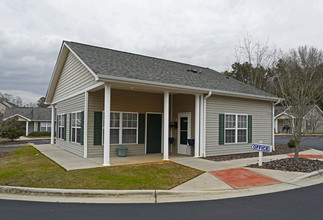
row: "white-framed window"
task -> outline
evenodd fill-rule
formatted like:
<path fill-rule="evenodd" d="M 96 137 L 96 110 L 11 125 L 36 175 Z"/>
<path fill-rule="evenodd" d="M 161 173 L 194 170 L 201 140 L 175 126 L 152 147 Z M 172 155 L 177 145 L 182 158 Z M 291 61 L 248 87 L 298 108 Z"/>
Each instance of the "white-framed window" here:
<path fill-rule="evenodd" d="M 44 131 L 47 132 L 45 131 L 50 132 L 51 130 L 51 122 L 39 122 L 40 124 L 40 131 Z"/>
<path fill-rule="evenodd" d="M 58 126 L 57 137 L 60 139 L 64 139 L 65 125 L 65 118 L 63 114 L 59 115 L 58 116 Z"/>
<path fill-rule="evenodd" d="M 225 114 L 225 143 L 247 143 L 247 133 L 248 125 L 248 116 L 243 114 Z"/>
<path fill-rule="evenodd" d="M 75 113 L 71 113 L 71 142 L 78 143 L 82 142 L 81 141 L 81 112 L 73 112 Z"/>
<path fill-rule="evenodd" d="M 110 115 L 110 144 L 137 144 L 138 140 L 138 113 L 126 112 L 111 112 Z M 104 111 L 102 114 L 102 142 L 104 145 Z"/>

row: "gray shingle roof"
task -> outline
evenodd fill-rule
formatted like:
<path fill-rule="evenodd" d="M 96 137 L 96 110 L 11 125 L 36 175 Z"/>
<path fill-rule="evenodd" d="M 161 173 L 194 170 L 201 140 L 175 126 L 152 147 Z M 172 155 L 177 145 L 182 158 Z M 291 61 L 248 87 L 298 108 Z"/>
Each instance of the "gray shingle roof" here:
<path fill-rule="evenodd" d="M 46 108 L 28 107 L 13 107 L 11 108 L 7 108 L 4 114 L 3 119 L 5 119 L 13 116 L 17 114 L 27 118 L 31 120 L 32 121 L 50 121 L 51 119 L 51 110 L 50 108 Z"/>
<path fill-rule="evenodd" d="M 91 69 L 96 74 L 100 74 L 108 76 L 121 77 L 132 79 L 163 83 L 175 85 L 193 87 L 202 89 L 217 90 L 225 92 L 242 93 L 242 94 L 253 95 L 275 98 L 276 97 L 254 87 L 241 82 L 211 69 L 203 67 L 187 64 L 161 59 L 120 51 L 72 42 L 65 42 Z"/>

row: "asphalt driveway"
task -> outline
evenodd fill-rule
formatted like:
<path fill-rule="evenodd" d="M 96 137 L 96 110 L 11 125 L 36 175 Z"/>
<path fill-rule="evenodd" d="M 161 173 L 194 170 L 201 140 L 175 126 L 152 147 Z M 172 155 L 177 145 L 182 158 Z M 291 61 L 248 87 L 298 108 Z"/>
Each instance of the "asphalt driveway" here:
<path fill-rule="evenodd" d="M 314 136 L 310 137 L 303 137 L 301 142 L 301 146 L 306 147 L 315 148 L 313 149 L 322 150 L 323 152 L 323 136 Z M 282 144 L 287 144 L 290 139 L 294 137 L 291 136 L 275 136 L 275 143 Z"/>

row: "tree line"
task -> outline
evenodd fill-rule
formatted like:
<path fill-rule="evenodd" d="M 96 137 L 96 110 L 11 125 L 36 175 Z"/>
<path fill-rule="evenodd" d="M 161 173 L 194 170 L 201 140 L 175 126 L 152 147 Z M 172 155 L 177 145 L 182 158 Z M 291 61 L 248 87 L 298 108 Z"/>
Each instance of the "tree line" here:
<path fill-rule="evenodd" d="M 224 71 L 225 74 L 245 83 L 272 94 L 282 99 L 279 105 L 289 107 L 295 117 L 292 123 L 293 129 L 292 129 L 295 142 L 295 159 L 298 159 L 299 146 L 303 133 L 302 129 L 303 119 L 306 113 L 305 110 L 307 106 L 316 104 L 323 110 L 323 51 L 313 46 L 300 46 L 286 52 L 269 45 L 268 40 L 264 42 L 256 40 L 250 35 L 246 35 L 242 42 L 235 47 L 235 61 L 231 66 L 231 71 Z"/>

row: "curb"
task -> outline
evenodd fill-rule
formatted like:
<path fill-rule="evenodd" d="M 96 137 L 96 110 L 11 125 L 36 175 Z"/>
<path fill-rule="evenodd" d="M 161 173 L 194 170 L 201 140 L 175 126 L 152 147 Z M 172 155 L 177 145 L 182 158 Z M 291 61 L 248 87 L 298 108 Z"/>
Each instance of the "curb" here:
<path fill-rule="evenodd" d="M 295 178 L 291 180 L 287 181 L 287 183 L 294 183 L 301 180 L 308 178 L 314 177 L 319 175 L 323 175 L 323 169 L 315 171 L 314 171 L 310 173 L 305 174 L 301 176 Z"/>
<path fill-rule="evenodd" d="M 9 186 L 0 186 L 0 193 L 5 193 L 25 195 L 57 196 L 62 197 L 92 197 L 90 198 L 97 197 L 126 198 L 137 197 L 135 198 L 142 197 L 151 197 L 155 198 L 156 194 L 156 190 L 94 190 L 72 189 L 63 189 L 41 188 L 19 187 Z"/>

